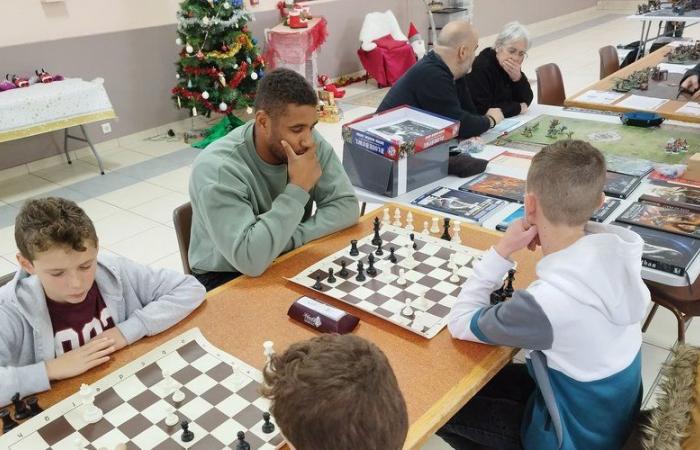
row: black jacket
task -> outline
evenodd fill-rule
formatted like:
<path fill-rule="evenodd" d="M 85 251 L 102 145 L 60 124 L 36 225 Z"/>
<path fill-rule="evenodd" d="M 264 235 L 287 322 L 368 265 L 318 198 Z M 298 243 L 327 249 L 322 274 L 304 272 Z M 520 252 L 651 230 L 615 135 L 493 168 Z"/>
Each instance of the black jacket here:
<path fill-rule="evenodd" d="M 376 111 L 381 112 L 402 105 L 407 105 L 460 121 L 459 138 L 467 138 L 480 135 L 489 129 L 490 121 L 486 116 L 476 114 L 476 108 L 467 91 L 458 96 L 456 83 L 450 69 L 436 53 L 432 51 L 427 54 L 406 72 L 389 91 Z"/>
<path fill-rule="evenodd" d="M 681 83 L 687 78 L 693 75 L 698 75 L 700 78 L 700 64 L 699 64 L 694 67 L 694 68 L 687 71 L 684 75 L 681 81 Z"/>
<path fill-rule="evenodd" d="M 525 103 L 529 105 L 533 99 L 533 93 L 528 80 L 524 73 L 518 82 L 513 82 L 497 60 L 496 53 L 492 48 L 485 48 L 476 58 L 473 64 L 471 72 L 458 81 L 458 85 L 466 85 L 459 90 L 468 88 L 478 113 L 483 114 L 490 108 L 500 108 L 506 118 L 520 114 L 521 108 L 520 104 Z"/>

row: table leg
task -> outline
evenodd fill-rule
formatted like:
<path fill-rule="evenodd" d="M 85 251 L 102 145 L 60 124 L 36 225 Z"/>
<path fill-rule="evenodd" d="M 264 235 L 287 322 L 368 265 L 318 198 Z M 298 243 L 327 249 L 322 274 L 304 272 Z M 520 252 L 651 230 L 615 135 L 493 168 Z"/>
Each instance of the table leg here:
<path fill-rule="evenodd" d="M 360 214 L 361 216 L 365 214 L 366 206 L 366 202 L 363 202 L 362 201 Z"/>
<path fill-rule="evenodd" d="M 642 28 L 639 43 L 637 54 L 635 60 L 639 59 L 643 56 L 645 47 L 646 44 L 644 40 L 645 30 L 647 25 L 646 21 L 642 21 Z"/>
<path fill-rule="evenodd" d="M 64 151 L 67 157 L 69 165 L 71 161 L 68 151 L 68 139 L 71 139 L 87 143 L 88 144 L 96 159 L 97 160 L 101 175 L 104 175 L 104 170 L 102 161 L 93 144 L 89 138 L 83 125 L 79 125 L 84 137 L 75 136 L 68 134 L 68 128 L 64 129 L 65 133 L 64 138 Z"/>
<path fill-rule="evenodd" d="M 72 159 L 71 161 L 70 155 L 68 151 L 68 136 L 69 138 L 68 132 L 68 128 L 64 128 L 64 152 L 66 156 L 68 164 L 72 164 Z"/>

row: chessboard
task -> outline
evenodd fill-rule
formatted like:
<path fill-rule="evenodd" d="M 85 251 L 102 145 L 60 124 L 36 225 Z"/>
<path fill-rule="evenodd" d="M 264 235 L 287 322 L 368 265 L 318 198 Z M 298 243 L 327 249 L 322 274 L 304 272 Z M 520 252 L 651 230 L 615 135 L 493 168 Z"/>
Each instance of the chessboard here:
<path fill-rule="evenodd" d="M 456 301 L 462 285 L 472 273 L 473 264 L 483 255 L 482 251 L 461 245 L 457 222 L 453 227 L 450 241 L 431 235 L 441 232 L 450 236 L 447 226 L 442 230 L 437 229 L 437 218 L 433 218 L 433 227 L 419 232 L 412 229 L 410 211 L 407 216 L 407 228 L 399 226 L 400 218 L 391 225 L 388 219 L 388 208 L 385 208 L 383 224 L 375 217 L 375 233 L 356 241 L 352 240 L 351 245 L 310 266 L 294 277 L 290 281 L 356 307 L 429 339 L 437 335 L 447 325 L 447 317 Z M 370 264 L 375 269 L 374 275 L 369 272 Z M 382 243 L 375 244 L 378 237 Z"/>
<path fill-rule="evenodd" d="M 242 431 L 250 448 L 270 450 L 279 448 L 285 443 L 277 427 L 270 433 L 263 433 L 263 413 L 268 412 L 269 402 L 259 392 L 262 376 L 261 372 L 211 345 L 197 328 L 193 328 L 89 386 L 94 394 L 94 405 L 84 405 L 80 393 L 76 393 L 0 436 L 0 449 L 16 450 L 112 449 L 124 444 L 126 449 L 234 449 L 238 440 L 238 432 Z M 101 409 L 101 418 L 93 423 L 86 422 L 85 407 L 93 406 Z M 194 434 L 192 441 L 182 442 L 181 421 L 188 421 L 188 430 Z M 171 396 L 173 384 L 185 395 L 182 401 L 175 402 Z M 178 415 L 176 423 L 172 426 L 166 425 L 168 413 Z"/>

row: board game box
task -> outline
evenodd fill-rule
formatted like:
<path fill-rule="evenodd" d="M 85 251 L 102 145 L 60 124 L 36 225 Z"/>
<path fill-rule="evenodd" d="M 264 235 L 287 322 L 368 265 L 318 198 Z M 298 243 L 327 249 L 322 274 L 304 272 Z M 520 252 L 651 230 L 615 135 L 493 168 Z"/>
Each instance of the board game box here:
<path fill-rule="evenodd" d="M 605 155 L 607 170 L 614 172 L 635 176 L 642 177 L 650 172 L 653 168 L 653 162 L 646 160 L 633 158 L 629 158 L 613 154 L 607 154 Z"/>
<path fill-rule="evenodd" d="M 476 176 L 471 180 L 459 187 L 460 190 L 466 191 L 514 202 L 523 203 L 525 191 L 525 180 L 501 175 L 485 173 Z"/>
<path fill-rule="evenodd" d="M 497 165 L 506 168 L 514 169 L 523 171 L 527 171 L 531 165 L 533 154 L 527 154 L 504 151 L 490 160 L 490 164 Z"/>
<path fill-rule="evenodd" d="M 596 210 L 591 218 L 592 221 L 599 222 L 603 222 L 617 209 L 621 202 L 617 199 L 606 198 L 603 205 L 597 210 Z"/>
<path fill-rule="evenodd" d="M 608 171 L 606 174 L 606 182 L 604 188 L 604 193 L 609 196 L 619 198 L 625 199 L 634 191 L 641 181 L 640 177 Z"/>
<path fill-rule="evenodd" d="M 462 285 L 471 275 L 473 266 L 481 257 L 484 252 L 428 234 L 416 233 L 405 228 L 383 223 L 379 231 L 381 246 L 372 244 L 374 233 L 365 237 L 312 265 L 293 277 L 290 281 L 365 311 L 426 338 L 433 338 L 446 326 L 449 313 L 456 302 Z M 358 273 L 369 267 L 370 254 L 376 273 L 358 278 Z M 381 254 L 377 255 L 378 248 L 383 248 Z M 408 305 L 411 309 L 408 313 L 404 310 Z M 353 255 L 353 247 L 357 248 L 357 253 Z M 422 306 L 416 303 L 421 299 Z"/>
<path fill-rule="evenodd" d="M 504 219 L 498 224 L 496 226 L 496 230 L 500 231 L 505 232 L 510 224 L 515 221 L 524 217 L 524 207 L 519 207 L 519 208 Z"/>
<path fill-rule="evenodd" d="M 641 201 L 653 202 L 688 209 L 696 212 L 700 212 L 700 188 L 696 188 L 689 186 L 668 183 L 668 182 L 653 180 L 646 187 L 646 191 L 640 198 Z"/>
<path fill-rule="evenodd" d="M 274 450 L 285 443 L 277 427 L 270 433 L 263 432 L 263 413 L 268 411 L 270 404 L 258 391 L 262 382 L 261 372 L 210 344 L 204 337 L 198 328 L 194 328 L 131 362 L 90 386 L 94 394 L 94 406 L 101 410 L 103 417 L 94 423 L 86 423 L 81 395 L 76 393 L 24 422 L 0 437 L 0 448 L 11 450 L 97 449 L 104 447 L 110 450 L 123 443 L 129 449 L 212 449 L 235 448 L 238 432 L 243 430 L 247 444 L 254 449 Z M 173 401 L 171 387 L 165 377 L 167 371 L 185 396 L 181 402 Z M 190 442 L 182 442 L 180 420 L 189 420 L 189 430 L 195 434 Z M 172 405 L 179 420 L 173 427 L 164 422 Z"/>
<path fill-rule="evenodd" d="M 499 208 L 507 203 L 503 200 L 497 199 L 482 195 L 443 187 L 438 187 L 418 197 L 410 203 L 437 211 L 454 215 L 459 216 L 474 222 L 481 223 L 485 220 Z"/>
<path fill-rule="evenodd" d="M 644 246 L 642 260 L 643 266 L 665 272 L 680 276 L 686 276 L 687 270 L 700 252 L 700 240 L 661 231 L 620 222 L 614 222 L 614 225 L 621 226 L 637 233 L 644 241 Z"/>
<path fill-rule="evenodd" d="M 655 203 L 643 202 L 633 202 L 617 219 L 617 221 L 634 225 L 657 229 L 672 233 L 696 238 L 700 238 L 700 213 L 695 212 L 685 209 Z"/>

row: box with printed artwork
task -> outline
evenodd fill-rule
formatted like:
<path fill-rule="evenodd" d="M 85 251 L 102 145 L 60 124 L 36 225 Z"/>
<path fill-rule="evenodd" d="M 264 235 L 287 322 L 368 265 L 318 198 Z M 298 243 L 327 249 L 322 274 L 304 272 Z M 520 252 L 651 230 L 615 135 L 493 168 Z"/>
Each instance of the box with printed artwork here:
<path fill-rule="evenodd" d="M 353 185 L 390 197 L 397 196 L 447 176 L 450 145 L 455 145 L 460 122 L 406 106 L 402 106 L 381 113 L 364 116 L 343 126 L 343 165 Z"/>

